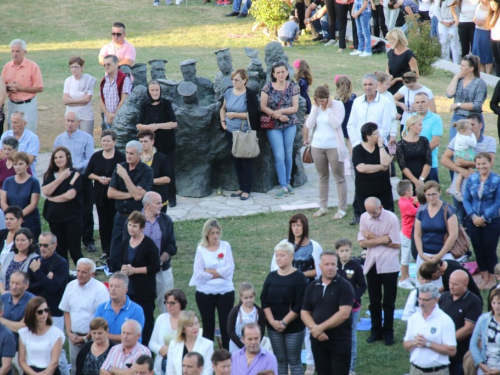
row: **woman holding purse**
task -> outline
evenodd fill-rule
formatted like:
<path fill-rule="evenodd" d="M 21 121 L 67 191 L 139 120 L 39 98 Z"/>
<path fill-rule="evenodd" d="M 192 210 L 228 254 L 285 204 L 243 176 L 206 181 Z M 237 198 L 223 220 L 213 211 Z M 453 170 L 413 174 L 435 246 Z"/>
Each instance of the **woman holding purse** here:
<path fill-rule="evenodd" d="M 328 212 L 329 173 L 329 166 L 332 171 L 337 187 L 339 204 L 337 213 L 333 217 L 334 220 L 340 220 L 346 215 L 347 203 L 347 185 L 344 172 L 344 161 L 347 154 L 341 126 L 345 115 L 345 111 L 343 103 L 339 101 L 331 99 L 329 90 L 327 86 L 323 85 L 316 88 L 311 113 L 306 122 L 306 127 L 311 130 L 311 152 L 318 175 L 320 184 L 319 185 L 320 209 L 312 216 L 319 217 Z"/>
<path fill-rule="evenodd" d="M 237 69 L 231 75 L 233 86 L 227 89 L 223 95 L 223 103 L 220 110 L 221 125 L 225 132 L 229 147 L 230 153 L 233 146 L 233 132 L 241 130 L 244 131 L 249 131 L 249 126 L 255 131 L 260 124 L 259 112 L 259 105 L 256 93 L 250 89 L 246 88 L 248 80 L 248 75 L 245 69 Z M 231 197 L 238 197 L 242 200 L 248 200 L 251 189 L 253 180 L 253 172 L 252 159 L 246 158 L 237 158 L 233 156 L 233 164 L 238 177 L 239 188 L 237 192 L 231 194 Z"/>

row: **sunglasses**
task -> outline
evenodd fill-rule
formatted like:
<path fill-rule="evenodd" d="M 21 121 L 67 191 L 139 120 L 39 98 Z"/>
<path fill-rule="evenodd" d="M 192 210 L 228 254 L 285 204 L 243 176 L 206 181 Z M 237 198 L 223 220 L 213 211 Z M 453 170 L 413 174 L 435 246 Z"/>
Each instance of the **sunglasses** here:
<path fill-rule="evenodd" d="M 112 36 L 116 37 L 120 37 L 124 34 L 120 33 L 111 33 Z"/>
<path fill-rule="evenodd" d="M 38 243 L 38 246 L 41 248 L 46 248 L 50 247 L 51 244 L 45 243 Z"/>
<path fill-rule="evenodd" d="M 46 309 L 41 309 L 36 311 L 36 312 L 38 315 L 42 315 L 44 313 L 49 313 L 50 311 L 50 309 L 48 308 L 44 308 Z"/>
<path fill-rule="evenodd" d="M 107 64 L 103 64 L 103 67 L 106 67 L 104 68 L 112 66 L 114 64 L 108 63 Z"/>

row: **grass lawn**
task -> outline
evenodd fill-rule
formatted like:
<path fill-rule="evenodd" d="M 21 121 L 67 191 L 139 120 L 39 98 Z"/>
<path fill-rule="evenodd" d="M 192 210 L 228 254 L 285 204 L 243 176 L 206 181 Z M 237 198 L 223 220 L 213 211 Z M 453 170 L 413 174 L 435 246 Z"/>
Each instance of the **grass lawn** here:
<path fill-rule="evenodd" d="M 189 0 L 189 5 L 152 7 L 152 0 L 114 2 L 99 0 L 54 2 L 48 0 L 26 1 L 3 0 L 0 6 L 2 21 L 0 25 L 0 61 L 2 65 L 10 59 L 9 42 L 18 37 L 28 42 L 28 57 L 41 65 L 45 88 L 44 92 L 37 96 L 40 108 L 38 129 L 43 152 L 50 152 L 55 136 L 64 130 L 63 121 L 64 107 L 61 100 L 64 79 L 69 76 L 68 59 L 77 54 L 87 61 L 85 71 L 100 79 L 104 69 L 96 62 L 100 47 L 109 41 L 111 25 L 114 21 L 124 22 L 127 27 L 128 39 L 137 49 L 137 63 L 157 58 L 167 59 L 166 73 L 168 78 L 180 80 L 179 62 L 191 58 L 197 59 L 198 75 L 213 79 L 218 70 L 213 52 L 221 47 L 231 47 L 234 68 L 247 66 L 250 61 L 242 49 L 247 46 L 259 49 L 264 60 L 263 50 L 269 39 L 259 31 L 251 33 L 252 17 L 241 19 L 223 17 L 230 9 L 201 4 L 201 0 Z M 232 245 L 236 266 L 234 281 L 236 287 L 243 281 L 253 282 L 259 295 L 264 280 L 269 270 L 273 247 L 287 235 L 287 222 L 293 212 L 273 213 L 221 219 L 223 238 Z M 291 61 L 298 58 L 307 59 L 313 71 L 314 81 L 311 93 L 318 84 L 328 83 L 334 89 L 333 77 L 337 74 L 347 74 L 353 79 L 356 93 L 361 94 L 361 78 L 365 73 L 385 69 L 387 61 L 384 54 L 365 59 L 336 53 L 337 47 L 326 48 L 321 44 L 312 44 L 310 36 L 302 36 L 299 43 L 285 50 Z M 396 320 L 395 325 L 397 345 L 388 348 L 379 343 L 368 345 L 365 340 L 369 333 L 359 333 L 357 373 L 362 375 L 389 374 L 405 374 L 409 370 L 408 356 L 401 347 L 406 324 Z M 188 308 L 196 310 L 193 288 L 188 287 L 196 247 L 204 220 L 175 222 L 178 252 L 173 261 L 175 284 L 186 291 L 190 302 Z M 329 216 L 312 220 L 312 210 L 304 213 L 311 218 L 310 236 L 326 249 L 333 249 L 335 241 L 341 237 L 347 237 L 355 242 L 357 229 L 346 224 L 352 213 L 352 209 L 343 221 L 334 223 Z M 450 114 L 448 109 L 451 102 L 443 94 L 452 76 L 451 72 L 435 71 L 431 76 L 422 78 L 421 82 L 433 90 L 436 97 L 438 112 L 442 117 L 446 128 L 440 147 L 441 154 L 447 145 Z M 496 138 L 496 116 L 491 115 L 488 100 L 485 104 L 486 133 Z M 406 291 L 398 290 L 397 308 L 403 308 L 407 295 Z M 440 176 L 445 188 L 449 183 L 449 174 L 442 170 Z M 361 317 L 365 315 L 369 300 L 365 295 Z M 99 118 L 97 96 L 94 96 L 95 119 Z M 97 146 L 101 128 L 96 125 L 95 137 Z M 360 247 L 355 243 L 354 255 L 359 254 Z"/>

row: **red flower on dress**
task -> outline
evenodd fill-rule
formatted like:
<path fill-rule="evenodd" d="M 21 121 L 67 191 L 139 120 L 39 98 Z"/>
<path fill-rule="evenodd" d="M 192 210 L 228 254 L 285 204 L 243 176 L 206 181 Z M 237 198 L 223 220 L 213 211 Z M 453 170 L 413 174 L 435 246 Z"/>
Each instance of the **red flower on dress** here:
<path fill-rule="evenodd" d="M 223 253 L 219 253 L 217 256 L 218 259 L 221 260 L 224 258 L 224 254 Z"/>

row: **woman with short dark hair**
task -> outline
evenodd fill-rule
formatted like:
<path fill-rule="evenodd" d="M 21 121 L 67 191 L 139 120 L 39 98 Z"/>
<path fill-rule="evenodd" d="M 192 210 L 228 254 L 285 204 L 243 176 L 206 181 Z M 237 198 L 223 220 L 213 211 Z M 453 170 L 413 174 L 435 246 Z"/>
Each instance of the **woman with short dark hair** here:
<path fill-rule="evenodd" d="M 0 160 L 0 190 L 2 187 L 4 182 L 8 177 L 15 176 L 15 171 L 13 165 L 13 160 L 12 158 L 18 149 L 19 143 L 15 137 L 11 136 L 6 136 L 2 141 L 2 148 L 5 158 L 5 159 Z M 33 175 L 31 165 L 28 169 L 28 174 Z"/>
<path fill-rule="evenodd" d="M 21 208 L 16 206 L 10 206 L 4 211 L 5 219 L 5 229 L 0 230 L 0 248 L 2 249 L 0 253 L 0 265 L 4 265 L 5 258 L 11 251 L 14 244 L 14 237 L 17 231 L 21 228 L 23 221 L 23 212 Z"/>

